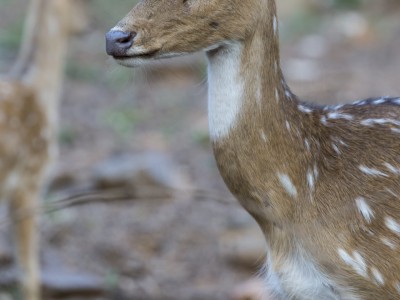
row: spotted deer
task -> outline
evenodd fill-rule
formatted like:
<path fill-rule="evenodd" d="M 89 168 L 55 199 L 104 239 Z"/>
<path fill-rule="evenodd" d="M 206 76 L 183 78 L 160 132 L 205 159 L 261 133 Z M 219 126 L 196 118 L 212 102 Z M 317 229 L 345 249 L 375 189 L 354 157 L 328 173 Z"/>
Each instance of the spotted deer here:
<path fill-rule="evenodd" d="M 268 246 L 265 286 L 272 290 L 276 299 L 355 300 L 400 299 L 400 98 L 388 98 L 370 99 L 350 104 L 335 106 L 319 106 L 300 101 L 291 91 L 285 81 L 280 66 L 278 25 L 275 0 L 141 0 L 106 36 L 106 50 L 119 64 L 130 67 L 140 66 L 155 60 L 204 51 L 208 59 L 209 117 L 210 136 L 219 170 L 227 185 L 243 206 L 257 221 L 266 238 Z"/>
<path fill-rule="evenodd" d="M 14 234 L 17 247 L 16 255 L 18 263 L 23 299 L 28 300 L 40 300 L 40 283 L 38 239 L 38 221 L 37 216 L 34 212 L 38 205 L 38 198 L 45 182 L 45 175 L 57 151 L 56 143 L 58 116 L 57 112 L 68 38 L 71 34 L 81 32 L 87 25 L 83 4 L 76 0 L 32 0 L 30 4 L 25 33 L 19 57 L 11 71 L 0 79 L 0 194 L 2 198 L 8 201 L 14 225 Z"/>

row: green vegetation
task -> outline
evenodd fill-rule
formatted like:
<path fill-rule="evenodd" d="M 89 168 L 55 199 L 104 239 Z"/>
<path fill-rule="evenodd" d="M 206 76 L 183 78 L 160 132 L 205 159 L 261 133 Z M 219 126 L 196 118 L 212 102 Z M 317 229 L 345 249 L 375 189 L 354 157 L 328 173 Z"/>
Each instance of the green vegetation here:
<path fill-rule="evenodd" d="M 89 82 L 98 82 L 99 78 L 103 73 L 103 70 L 101 65 L 97 64 L 89 64 L 82 61 L 78 61 L 69 59 L 66 65 L 66 73 L 67 77 L 75 80 Z"/>
<path fill-rule="evenodd" d="M 195 143 L 200 146 L 208 146 L 210 143 L 210 139 L 209 134 L 207 130 L 197 130 L 192 133 L 192 138 Z"/>
<path fill-rule="evenodd" d="M 21 39 L 23 30 L 23 26 L 24 24 L 22 18 L 18 18 L 14 19 L 10 18 L 3 21 L 0 25 L 0 46 L 3 50 L 7 51 L 12 52 L 18 49 L 20 44 Z M 5 8 L 3 7 L 8 7 L 13 4 L 14 0 L 0 0 L 0 7 Z"/>
<path fill-rule="evenodd" d="M 116 288 L 117 287 L 120 280 L 120 277 L 119 273 L 114 271 L 110 270 L 106 275 L 104 279 L 105 283 L 105 287 L 106 286 L 108 290 L 112 290 Z"/>
<path fill-rule="evenodd" d="M 346 9 L 352 9 L 360 7 L 363 2 L 362 0 L 334 0 L 334 3 L 336 7 Z"/>
<path fill-rule="evenodd" d="M 302 10 L 292 16 L 289 20 L 287 20 L 286 24 L 280 28 L 280 36 L 281 40 L 293 39 L 295 37 L 303 35 L 315 31 L 315 29 L 320 27 L 324 17 L 322 14 L 316 14 L 309 10 Z"/>
<path fill-rule="evenodd" d="M 69 145 L 69 146 L 73 145 L 75 140 L 77 136 L 77 132 L 71 128 L 67 127 L 69 128 L 63 127 L 65 128 L 61 128 L 59 134 L 59 142 L 64 145 Z"/>
<path fill-rule="evenodd" d="M 22 36 L 23 28 L 23 24 L 22 20 L 15 20 L 11 25 L 6 28 L 0 28 L 0 47 L 5 49 L 11 52 L 17 50 L 19 47 Z"/>
<path fill-rule="evenodd" d="M 139 112 L 131 107 L 117 107 L 112 109 L 105 113 L 103 117 L 104 122 L 114 131 L 123 138 L 130 136 L 134 130 L 137 123 L 139 122 L 144 118 L 143 113 L 139 114 Z"/>

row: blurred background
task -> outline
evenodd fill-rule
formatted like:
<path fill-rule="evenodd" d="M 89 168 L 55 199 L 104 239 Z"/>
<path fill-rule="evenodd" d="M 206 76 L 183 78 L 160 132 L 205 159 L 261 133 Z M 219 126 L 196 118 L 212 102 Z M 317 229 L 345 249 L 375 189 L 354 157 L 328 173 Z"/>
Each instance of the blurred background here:
<path fill-rule="evenodd" d="M 75 37 L 70 41 L 62 99 L 60 107 L 59 157 L 43 202 L 50 203 L 74 192 L 93 188 L 107 190 L 124 187 L 134 191 L 132 199 L 117 201 L 96 201 L 41 215 L 41 255 L 46 299 L 102 299 L 195 300 L 254 299 L 253 294 L 258 292 L 258 282 L 249 280 L 255 277 L 263 262 L 264 242 L 259 229 L 227 191 L 217 171 L 208 137 L 207 112 L 206 62 L 202 54 L 162 62 L 137 70 L 127 69 L 117 65 L 105 55 L 104 34 L 133 7 L 135 1 L 87 0 L 90 27 L 85 34 Z M 322 104 L 349 102 L 372 96 L 400 95 L 400 4 L 398 0 L 365 1 L 361 0 L 277 0 L 280 18 L 282 62 L 285 76 L 294 93 L 302 99 Z M 0 73 L 5 73 L 15 60 L 19 47 L 28 0 L 0 0 Z M 12 252 L 7 225 L 0 227 L 0 300 L 8 300 L 16 291 Z"/>

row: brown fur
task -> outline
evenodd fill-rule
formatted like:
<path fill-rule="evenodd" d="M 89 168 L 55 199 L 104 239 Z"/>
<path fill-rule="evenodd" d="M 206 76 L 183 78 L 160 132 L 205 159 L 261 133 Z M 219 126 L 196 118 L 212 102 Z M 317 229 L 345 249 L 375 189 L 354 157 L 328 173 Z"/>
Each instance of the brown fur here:
<path fill-rule="evenodd" d="M 71 20 L 72 15 L 76 15 L 75 10 L 83 10 L 74 4 L 74 0 L 32 0 L 29 11 L 26 34 L 19 58 L 9 76 L 0 81 L 0 157 L 2 162 L 0 166 L 0 191 L 1 197 L 9 201 L 11 215 L 14 221 L 14 233 L 17 246 L 17 254 L 24 300 L 40 300 L 40 282 L 38 240 L 38 222 L 36 212 L 40 192 L 43 187 L 46 172 L 51 162 L 55 158 L 57 127 L 57 109 L 66 49 L 66 42 L 69 35 L 79 29 L 76 23 Z M 81 30 L 85 25 L 81 22 Z"/>
<path fill-rule="evenodd" d="M 369 299 L 400 299 L 400 233 L 387 225 L 387 218 L 391 217 L 400 224 L 400 171 L 391 170 L 390 166 L 400 169 L 400 124 L 389 122 L 379 124 L 381 118 L 400 121 L 400 103 L 393 99 L 370 100 L 364 103 L 339 107 L 319 107 L 303 104 L 289 91 L 279 67 L 279 47 L 277 33 L 274 29 L 275 5 L 274 0 L 213 0 L 165 1 L 143 0 L 116 26 L 118 30 L 138 32 L 134 45 L 153 53 L 149 60 L 206 49 L 209 60 L 223 52 L 229 42 L 240 43 L 243 48 L 240 60 L 240 77 L 244 87 L 244 102 L 236 121 L 227 136 L 213 140 L 214 152 L 221 174 L 231 191 L 258 222 L 268 241 L 270 268 L 281 282 L 281 287 L 274 287 L 281 299 Z M 303 274 L 312 268 L 313 272 L 305 281 L 315 277 L 318 289 L 314 295 L 301 291 L 286 273 L 298 274 L 297 265 L 304 266 Z M 355 200 L 364 198 L 373 214 L 370 221 L 361 211 Z M 118 60 L 122 65 L 136 66 L 135 57 L 129 57 L 129 50 L 126 60 Z M 289 188 L 283 184 L 279 174 L 286 174 L 290 179 Z M 257 103 L 257 84 L 260 80 L 262 103 Z M 389 247 L 382 239 L 388 239 L 395 246 Z M 368 119 L 376 120 L 369 125 Z"/>

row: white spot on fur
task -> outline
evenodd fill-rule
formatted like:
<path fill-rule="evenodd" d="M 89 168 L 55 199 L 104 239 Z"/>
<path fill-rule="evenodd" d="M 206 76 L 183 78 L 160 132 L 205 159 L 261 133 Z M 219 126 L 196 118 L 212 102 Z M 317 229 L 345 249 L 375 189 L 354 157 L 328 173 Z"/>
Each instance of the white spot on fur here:
<path fill-rule="evenodd" d="M 384 163 L 384 166 L 391 172 L 395 174 L 400 174 L 400 169 L 395 167 L 389 163 Z"/>
<path fill-rule="evenodd" d="M 376 268 L 372 267 L 371 270 L 371 272 L 374 278 L 379 285 L 384 285 L 385 281 L 383 276 Z"/>
<path fill-rule="evenodd" d="M 267 142 L 267 137 L 264 131 L 262 129 L 261 133 L 261 137 L 264 142 Z"/>
<path fill-rule="evenodd" d="M 391 217 L 386 217 L 385 219 L 385 223 L 389 230 L 390 230 L 395 233 L 395 234 L 400 235 L 400 224 Z"/>
<path fill-rule="evenodd" d="M 307 180 L 309 188 L 313 191 L 315 187 L 315 180 L 314 175 L 312 171 L 313 170 L 308 170 L 307 175 Z"/>
<path fill-rule="evenodd" d="M 262 104 L 262 89 L 261 82 L 260 79 L 257 85 L 256 95 L 256 99 L 257 103 L 258 104 L 260 108 Z"/>
<path fill-rule="evenodd" d="M 387 246 L 393 250 L 396 250 L 397 246 L 396 243 L 389 239 L 385 237 L 382 237 L 381 239 L 382 243 L 383 243 Z"/>
<path fill-rule="evenodd" d="M 357 106 L 362 106 L 366 104 L 368 102 L 365 100 L 360 100 L 353 103 L 353 104 Z"/>
<path fill-rule="evenodd" d="M 296 196 L 297 198 L 297 190 L 289 176 L 286 174 L 278 173 L 278 178 L 281 184 L 289 195 L 295 198 Z"/>
<path fill-rule="evenodd" d="M 328 125 L 326 116 L 322 116 L 321 119 L 321 123 L 326 126 Z"/>
<path fill-rule="evenodd" d="M 309 151 L 311 150 L 311 147 L 308 139 L 305 139 L 304 142 L 305 146 L 308 152 Z"/>
<path fill-rule="evenodd" d="M 289 132 L 291 131 L 291 127 L 289 121 L 284 122 L 286 123 L 286 127 Z"/>
<path fill-rule="evenodd" d="M 394 285 L 398 293 L 400 294 L 400 282 L 396 282 Z"/>
<path fill-rule="evenodd" d="M 317 180 L 319 176 L 319 173 L 318 168 L 316 163 L 314 166 L 313 173 L 314 171 L 314 176 L 315 180 Z"/>
<path fill-rule="evenodd" d="M 368 126 L 372 126 L 376 124 L 380 125 L 391 124 L 396 126 L 400 126 L 400 121 L 395 120 L 391 119 L 386 119 L 380 118 L 382 119 L 366 119 L 360 122 L 362 124 L 360 125 Z"/>
<path fill-rule="evenodd" d="M 371 223 L 371 221 L 374 216 L 374 214 L 372 210 L 364 198 L 360 197 L 355 200 L 356 202 L 357 207 L 359 211 L 367 222 L 367 223 Z"/>
<path fill-rule="evenodd" d="M 332 147 L 334 151 L 335 151 L 338 156 L 339 154 L 340 156 L 341 152 L 337 145 L 333 143 L 332 142 Z"/>
<path fill-rule="evenodd" d="M 379 105 L 384 103 L 387 101 L 384 99 L 377 99 L 379 100 L 374 100 L 373 103 L 375 105 Z"/>
<path fill-rule="evenodd" d="M 353 256 L 351 256 L 348 252 L 341 248 L 339 248 L 338 251 L 339 255 L 345 263 L 353 268 L 357 273 L 358 274 L 366 278 L 368 278 L 367 271 L 367 266 L 364 259 L 358 251 L 353 251 Z"/>
<path fill-rule="evenodd" d="M 278 23 L 277 18 L 274 14 L 273 21 L 273 29 L 275 34 L 277 34 L 278 27 Z"/>
<path fill-rule="evenodd" d="M 327 117 L 330 119 L 335 119 L 333 120 L 339 119 L 352 120 L 355 118 L 351 115 L 342 113 L 334 112 L 330 112 L 332 113 L 328 113 Z"/>
<path fill-rule="evenodd" d="M 395 197 L 398 197 L 398 194 L 394 192 L 389 188 L 385 188 L 386 191 L 390 194 Z"/>
<path fill-rule="evenodd" d="M 231 129 L 235 126 L 239 112 L 242 106 L 243 96 L 243 85 L 239 75 L 242 47 L 238 44 L 233 43 L 228 45 L 217 53 L 212 55 L 208 55 L 209 63 L 208 81 L 209 83 L 209 100 L 208 104 L 209 110 L 209 117 L 210 135 L 213 141 L 226 137 L 229 133 Z"/>
<path fill-rule="evenodd" d="M 375 176 L 379 176 L 388 177 L 388 175 L 376 169 L 367 167 L 363 165 L 360 165 L 359 168 L 362 172 L 368 175 Z"/>
<path fill-rule="evenodd" d="M 313 112 L 313 111 L 312 109 L 307 107 L 303 105 L 298 105 L 299 112 L 300 110 L 301 112 L 309 114 Z"/>

